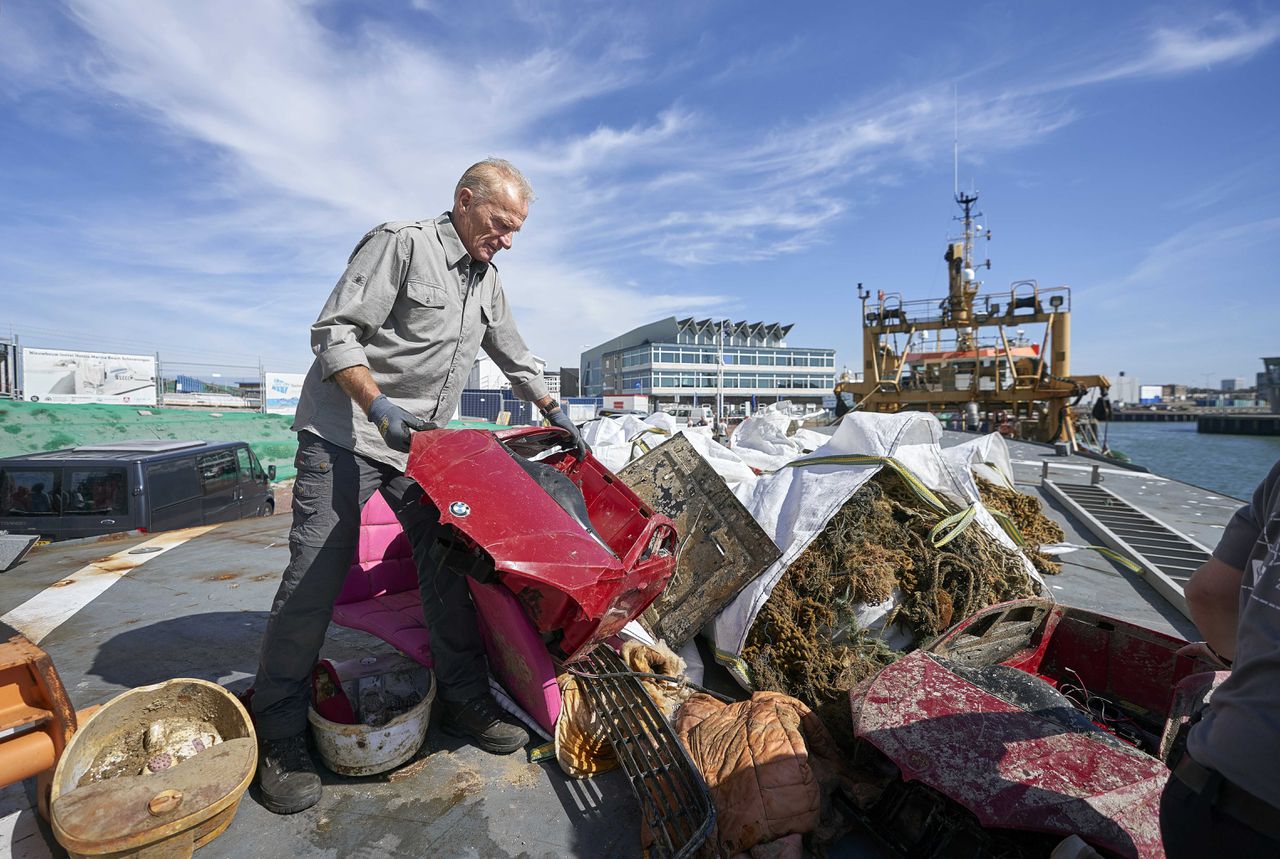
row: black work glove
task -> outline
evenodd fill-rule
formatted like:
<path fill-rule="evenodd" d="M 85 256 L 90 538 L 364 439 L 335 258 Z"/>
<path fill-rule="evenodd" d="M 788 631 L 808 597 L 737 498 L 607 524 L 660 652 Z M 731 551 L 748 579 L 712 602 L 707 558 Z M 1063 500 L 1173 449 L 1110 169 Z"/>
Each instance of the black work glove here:
<path fill-rule="evenodd" d="M 551 425 L 567 431 L 571 434 L 572 440 L 577 448 L 577 456 L 579 461 L 583 461 L 590 450 L 580 431 L 563 409 L 559 408 L 545 416 Z"/>
<path fill-rule="evenodd" d="M 410 452 L 410 441 L 412 433 L 437 428 L 434 424 L 417 417 L 385 396 L 380 394 L 371 404 L 368 411 L 368 420 L 375 425 L 387 445 L 394 450 L 404 453 Z"/>

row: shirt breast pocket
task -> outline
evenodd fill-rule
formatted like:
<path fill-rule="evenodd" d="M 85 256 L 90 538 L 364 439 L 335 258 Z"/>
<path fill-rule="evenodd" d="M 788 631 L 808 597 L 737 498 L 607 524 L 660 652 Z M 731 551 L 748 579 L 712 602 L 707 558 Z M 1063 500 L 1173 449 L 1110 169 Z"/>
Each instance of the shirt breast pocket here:
<path fill-rule="evenodd" d="M 442 287 L 434 283 L 414 280 L 406 283 L 403 293 L 397 301 L 395 310 L 396 326 L 400 337 L 409 342 L 435 342 L 445 338 L 450 327 L 449 319 L 455 315 L 447 294 Z"/>
<path fill-rule="evenodd" d="M 406 285 L 406 296 L 414 307 L 439 310 L 445 308 L 445 294 L 442 286 L 422 281 L 409 281 Z"/>

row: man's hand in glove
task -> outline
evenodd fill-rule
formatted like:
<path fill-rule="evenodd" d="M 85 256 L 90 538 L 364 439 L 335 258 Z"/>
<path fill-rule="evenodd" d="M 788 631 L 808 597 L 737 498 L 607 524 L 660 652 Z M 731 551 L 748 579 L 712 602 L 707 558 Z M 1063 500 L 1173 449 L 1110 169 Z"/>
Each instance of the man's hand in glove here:
<path fill-rule="evenodd" d="M 557 407 L 549 413 L 545 414 L 547 421 L 553 426 L 566 430 L 571 434 L 572 440 L 577 448 L 577 457 L 579 461 L 584 460 L 588 452 L 589 448 L 578 429 L 563 409 Z"/>
<path fill-rule="evenodd" d="M 410 452 L 410 441 L 412 432 L 437 428 L 433 423 L 420 419 L 385 396 L 380 394 L 370 405 L 368 412 L 368 420 L 375 425 L 386 444 L 394 450 L 404 453 Z"/>

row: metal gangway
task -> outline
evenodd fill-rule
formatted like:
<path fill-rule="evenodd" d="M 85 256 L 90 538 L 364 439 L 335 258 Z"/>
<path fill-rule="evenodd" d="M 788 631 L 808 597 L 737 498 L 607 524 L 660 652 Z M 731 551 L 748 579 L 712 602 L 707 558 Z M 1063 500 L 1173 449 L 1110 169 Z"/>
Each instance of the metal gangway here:
<path fill-rule="evenodd" d="M 1210 549 L 1183 533 L 1130 504 L 1099 484 L 1099 469 L 1095 465 L 1090 484 L 1069 483 L 1049 480 L 1047 462 L 1041 479 L 1044 489 L 1092 532 L 1100 543 L 1129 558 L 1140 567 L 1139 574 L 1184 615 L 1191 618 L 1183 589 L 1193 573 L 1210 558 Z"/>

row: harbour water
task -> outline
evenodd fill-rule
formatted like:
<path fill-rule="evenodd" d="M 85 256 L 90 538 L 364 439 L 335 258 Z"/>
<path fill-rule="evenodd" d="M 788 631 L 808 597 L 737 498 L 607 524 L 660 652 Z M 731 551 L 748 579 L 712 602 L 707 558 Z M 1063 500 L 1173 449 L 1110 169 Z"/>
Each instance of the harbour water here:
<path fill-rule="evenodd" d="M 1112 449 L 1125 453 L 1135 463 L 1145 466 L 1156 473 L 1209 489 L 1239 499 L 1249 499 L 1257 486 L 1280 457 L 1280 437 L 1199 434 L 1194 423 L 1113 422 L 1109 428 L 1109 444 Z"/>

